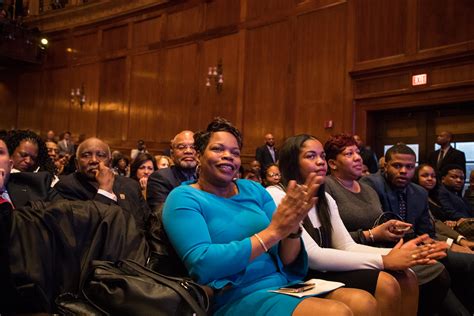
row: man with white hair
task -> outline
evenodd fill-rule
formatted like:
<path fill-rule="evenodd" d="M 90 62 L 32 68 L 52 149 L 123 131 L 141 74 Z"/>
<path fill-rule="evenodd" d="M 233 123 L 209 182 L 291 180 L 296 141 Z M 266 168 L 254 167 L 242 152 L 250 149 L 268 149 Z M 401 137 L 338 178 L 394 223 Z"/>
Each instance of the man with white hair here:
<path fill-rule="evenodd" d="M 115 177 L 110 165 L 111 159 L 111 152 L 109 146 L 104 142 L 97 138 L 89 138 L 80 144 L 76 153 L 76 159 L 77 171 L 61 178 L 59 182 L 54 187 L 62 197 L 71 200 L 95 200 L 107 204 L 117 203 L 122 209 L 133 215 L 138 227 L 144 230 L 150 211 L 142 195 L 138 182 L 126 177 Z"/>

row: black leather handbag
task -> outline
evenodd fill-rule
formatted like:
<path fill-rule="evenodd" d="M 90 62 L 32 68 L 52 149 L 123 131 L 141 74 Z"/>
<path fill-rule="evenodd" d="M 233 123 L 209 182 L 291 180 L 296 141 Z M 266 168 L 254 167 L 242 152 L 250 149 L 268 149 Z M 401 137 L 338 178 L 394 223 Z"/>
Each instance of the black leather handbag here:
<path fill-rule="evenodd" d="M 82 294 L 87 301 L 105 314 L 118 315 L 186 315 L 205 316 L 209 305 L 209 299 L 204 289 L 190 279 L 166 276 L 153 271 L 131 260 L 123 260 L 115 263 L 106 261 L 94 261 L 92 265 L 92 272 L 90 277 L 83 287 Z"/>

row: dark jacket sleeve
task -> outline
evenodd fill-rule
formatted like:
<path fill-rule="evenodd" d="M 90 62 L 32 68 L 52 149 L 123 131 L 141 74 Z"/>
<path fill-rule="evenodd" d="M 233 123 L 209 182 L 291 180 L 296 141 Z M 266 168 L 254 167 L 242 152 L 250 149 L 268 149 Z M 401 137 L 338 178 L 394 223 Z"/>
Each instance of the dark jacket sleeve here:
<path fill-rule="evenodd" d="M 457 220 L 464 217 L 470 217 L 470 214 L 463 212 L 462 207 L 456 205 L 456 204 L 453 200 L 453 193 L 449 192 L 447 189 L 442 186 L 441 186 L 439 190 L 439 194 L 438 197 L 440 202 L 442 206 L 443 215 L 444 215 L 446 220 Z"/>
<path fill-rule="evenodd" d="M 165 201 L 168 195 L 174 187 L 173 186 L 167 177 L 164 176 L 163 172 L 154 172 L 149 178 L 147 184 L 147 201 L 149 208 L 153 211 L 162 205 Z"/>

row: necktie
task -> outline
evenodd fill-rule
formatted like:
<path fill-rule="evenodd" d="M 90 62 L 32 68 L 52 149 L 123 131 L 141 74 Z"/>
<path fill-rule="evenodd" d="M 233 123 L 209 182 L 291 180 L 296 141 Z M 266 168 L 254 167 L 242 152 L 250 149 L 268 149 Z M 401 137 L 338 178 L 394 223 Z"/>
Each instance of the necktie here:
<path fill-rule="evenodd" d="M 269 151 L 271 155 L 273 162 L 276 162 L 275 155 L 275 153 L 274 148 L 270 147 L 269 146 Z"/>
<path fill-rule="evenodd" d="M 446 152 L 442 149 L 440 149 L 440 152 L 438 158 L 437 164 L 437 168 L 439 169 L 443 160 L 445 153 Z"/>
<path fill-rule="evenodd" d="M 407 206 L 404 192 L 400 191 L 398 191 L 398 195 L 399 209 L 399 215 L 404 222 L 406 220 L 407 210 Z"/>

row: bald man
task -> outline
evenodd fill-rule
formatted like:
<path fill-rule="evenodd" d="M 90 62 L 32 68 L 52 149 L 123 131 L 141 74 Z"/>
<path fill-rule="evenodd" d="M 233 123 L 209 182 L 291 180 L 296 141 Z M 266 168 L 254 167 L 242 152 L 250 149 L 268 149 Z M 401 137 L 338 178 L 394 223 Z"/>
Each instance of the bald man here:
<path fill-rule="evenodd" d="M 256 151 L 256 160 L 260 162 L 262 170 L 266 170 L 266 167 L 272 164 L 277 162 L 279 157 L 277 149 L 275 147 L 275 142 L 274 137 L 271 133 L 267 133 L 265 136 L 265 144 L 262 146 L 257 148 Z"/>
<path fill-rule="evenodd" d="M 456 165 L 460 166 L 466 175 L 466 162 L 465 153 L 452 147 L 450 143 L 451 143 L 453 137 L 451 133 L 447 131 L 441 131 L 437 136 L 436 143 L 442 147 L 435 151 L 430 154 L 428 159 L 428 163 L 433 166 L 438 173 L 444 166 L 451 165 Z"/>
<path fill-rule="evenodd" d="M 150 211 L 142 195 L 140 187 L 137 181 L 129 178 L 120 176 L 116 177 L 110 167 L 111 159 L 111 152 L 109 146 L 104 142 L 97 138 L 88 138 L 77 147 L 76 158 L 77 171 L 66 176 L 61 177 L 60 181 L 54 187 L 62 197 L 71 200 L 95 200 L 107 204 L 118 204 L 124 211 L 128 212 L 134 217 L 138 227 L 144 230 Z"/>
<path fill-rule="evenodd" d="M 169 168 L 160 169 L 154 172 L 149 178 L 147 184 L 147 201 L 151 210 L 156 211 L 164 203 L 170 191 L 185 181 L 196 179 L 196 170 L 197 162 L 196 151 L 194 145 L 194 133 L 188 130 L 184 130 L 177 134 L 171 141 L 170 148 L 171 146 L 171 157 L 174 163 L 174 165 Z"/>

